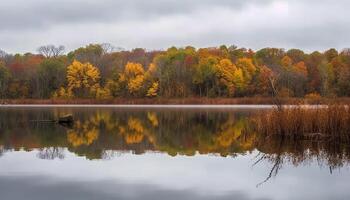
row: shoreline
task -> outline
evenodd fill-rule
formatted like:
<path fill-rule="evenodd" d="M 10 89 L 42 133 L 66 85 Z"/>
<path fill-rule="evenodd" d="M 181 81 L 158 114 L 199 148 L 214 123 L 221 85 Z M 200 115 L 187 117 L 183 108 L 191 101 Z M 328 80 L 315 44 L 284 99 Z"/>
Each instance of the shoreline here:
<path fill-rule="evenodd" d="M 60 106 L 65 105 L 70 106 L 68 105 L 84 106 L 88 105 L 105 106 L 119 106 L 126 107 L 131 105 L 136 106 L 140 106 L 144 107 L 147 106 L 162 107 L 167 106 L 169 107 L 182 105 L 183 106 L 201 106 L 205 105 L 209 106 L 209 107 L 213 105 L 218 106 L 240 106 L 245 105 L 249 107 L 251 105 L 269 106 L 276 105 L 274 98 L 264 97 L 254 97 L 232 98 L 207 98 L 189 97 L 187 98 L 133 98 L 117 98 L 105 100 L 91 99 L 4 99 L 0 100 L 0 106 L 17 105 L 56 105 Z M 341 97 L 339 98 L 319 98 L 315 99 L 297 98 L 281 98 L 279 99 L 282 105 L 314 105 L 337 104 L 350 104 L 350 97 Z"/>
<path fill-rule="evenodd" d="M 110 104 L 58 104 L 8 104 L 6 105 L 0 105 L 0 108 L 33 108 L 37 107 L 44 108 L 50 108 L 54 107 L 54 108 L 58 107 L 65 108 L 166 108 L 173 108 L 188 109 L 186 108 L 194 109 L 198 108 L 199 109 L 203 108 L 212 109 L 267 109 L 271 109 L 277 106 L 274 105 L 258 105 L 260 104 L 252 105 L 246 105 L 242 104 L 238 105 L 232 105 L 204 104 L 199 105 L 197 104 L 185 104 L 177 105 L 171 104 L 173 105 L 167 104 L 133 104 L 135 105 L 129 104 L 120 104 L 116 105 Z M 287 106 L 291 106 L 293 105 L 289 105 Z"/>
<path fill-rule="evenodd" d="M 91 105 L 83 104 L 10 104 L 6 105 L 0 105 L 0 109 L 23 108 L 84 108 L 88 109 L 101 108 L 107 108 L 114 109 L 118 108 L 123 109 L 159 109 L 170 110 L 174 109 L 181 110 L 198 110 L 202 109 L 213 110 L 225 110 L 223 109 L 232 110 L 271 110 L 278 107 L 275 105 L 258 105 L 260 104 L 252 105 L 243 105 L 245 104 L 237 105 L 215 105 L 211 104 L 203 105 L 193 105 L 189 104 L 183 105 L 168 105 L 164 104 L 160 105 L 139 105 L 121 104 L 117 105 L 105 104 L 89 104 Z M 287 109 L 300 107 L 306 109 L 323 109 L 328 108 L 328 105 L 283 105 L 282 107 Z"/>
<path fill-rule="evenodd" d="M 51 108 L 49 107 L 86 108 L 142 108 L 165 109 L 244 109 L 271 109 L 276 107 L 276 105 L 273 98 L 251 97 L 244 98 L 176 98 L 170 99 L 165 98 L 143 99 L 142 98 L 136 99 L 117 98 L 108 100 L 86 99 L 22 99 L 0 100 L 0 108 L 27 108 L 44 107 Z M 350 104 L 350 98 L 336 98 L 332 99 L 326 98 L 315 99 L 295 98 L 281 98 L 280 100 L 284 108 L 290 108 L 300 106 L 307 108 L 324 108 L 332 104 Z"/>

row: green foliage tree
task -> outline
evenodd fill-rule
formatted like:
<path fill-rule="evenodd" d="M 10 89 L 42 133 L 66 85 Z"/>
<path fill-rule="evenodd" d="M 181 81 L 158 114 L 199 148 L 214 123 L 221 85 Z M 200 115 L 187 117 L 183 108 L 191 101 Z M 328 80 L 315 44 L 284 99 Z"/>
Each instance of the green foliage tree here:
<path fill-rule="evenodd" d="M 66 69 L 65 65 L 61 60 L 53 58 L 51 58 L 43 61 L 40 65 L 38 69 L 39 88 L 40 94 L 40 98 L 47 98 L 51 97 L 54 92 L 64 85 L 65 81 L 66 73 Z"/>
<path fill-rule="evenodd" d="M 174 47 L 167 50 L 164 54 L 161 54 L 155 58 L 154 62 L 157 67 L 159 71 L 160 89 L 160 95 L 167 97 L 184 97 L 189 96 L 191 89 L 189 86 L 191 85 L 192 73 L 193 69 L 191 66 L 194 60 L 195 52 L 193 48 L 178 49 Z"/>
<path fill-rule="evenodd" d="M 218 58 L 213 56 L 209 56 L 209 57 L 200 58 L 199 63 L 194 67 L 194 71 L 192 79 L 193 83 L 195 86 L 195 90 L 199 90 L 199 96 L 201 97 L 205 95 L 207 97 L 214 97 L 216 94 L 215 88 L 216 82 L 216 77 L 217 69 L 215 65 L 218 63 Z"/>
<path fill-rule="evenodd" d="M 8 86 L 11 76 L 10 72 L 4 65 L 0 60 L 0 99 L 4 99 L 2 98 L 6 97 L 7 93 Z"/>

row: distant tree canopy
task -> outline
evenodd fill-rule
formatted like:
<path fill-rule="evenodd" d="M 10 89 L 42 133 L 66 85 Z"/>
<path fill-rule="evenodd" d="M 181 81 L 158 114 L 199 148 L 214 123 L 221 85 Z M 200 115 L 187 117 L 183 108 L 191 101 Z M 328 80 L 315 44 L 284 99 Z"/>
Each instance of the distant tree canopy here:
<path fill-rule="evenodd" d="M 47 46 L 42 46 L 37 49 L 38 53 L 46 57 L 46 58 L 57 57 L 63 54 L 65 49 L 65 47 L 61 45 L 57 47 L 53 45 L 45 45 Z"/>
<path fill-rule="evenodd" d="M 336 49 L 330 49 L 324 52 L 318 52 L 306 53 L 298 49 L 285 50 L 276 48 L 265 48 L 255 52 L 250 49 L 224 46 L 197 49 L 193 47 L 178 48 L 172 47 L 165 51 L 149 51 L 139 48 L 127 51 L 115 48 L 109 44 L 91 44 L 64 55 L 64 46 L 47 45 L 38 48 L 38 54 L 29 53 L 12 55 L 0 50 L 0 98 L 95 98 L 104 99 L 117 97 L 138 98 L 145 97 L 149 98 L 160 97 L 170 98 L 197 97 L 232 97 L 271 96 L 270 80 L 274 80 L 279 95 L 285 97 L 323 96 L 327 97 L 344 96 L 350 96 L 350 49 L 345 49 L 339 53 Z"/>

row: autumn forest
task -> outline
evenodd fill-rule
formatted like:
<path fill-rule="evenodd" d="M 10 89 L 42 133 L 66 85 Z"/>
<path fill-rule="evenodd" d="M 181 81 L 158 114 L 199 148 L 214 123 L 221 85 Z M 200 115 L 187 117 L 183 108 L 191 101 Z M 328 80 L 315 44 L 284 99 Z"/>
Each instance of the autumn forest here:
<path fill-rule="evenodd" d="M 149 51 L 139 48 L 130 51 L 122 50 L 117 50 L 109 44 L 91 44 L 65 54 L 64 47 L 50 45 L 39 47 L 36 54 L 29 53 L 23 54 L 9 54 L 0 50 L 0 99 L 108 99 L 120 97 L 133 98 L 154 98 L 158 97 L 171 98 L 200 97 L 266 97 L 271 96 L 271 81 L 275 84 L 280 97 L 341 97 L 350 95 L 350 49 L 339 51 L 332 49 L 322 52 L 306 53 L 298 49 L 287 50 L 275 48 L 266 48 L 255 51 L 234 46 L 224 46 L 197 49 L 193 47 L 178 48 L 172 47 L 164 51 Z"/>

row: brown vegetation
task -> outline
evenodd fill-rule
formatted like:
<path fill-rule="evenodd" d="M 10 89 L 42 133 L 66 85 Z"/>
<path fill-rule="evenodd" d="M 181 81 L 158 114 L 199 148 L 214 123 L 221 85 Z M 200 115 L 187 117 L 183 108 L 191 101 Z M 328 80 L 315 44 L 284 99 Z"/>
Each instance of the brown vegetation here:
<path fill-rule="evenodd" d="M 278 137 L 290 139 L 324 140 L 335 140 L 343 142 L 349 142 L 350 136 L 350 113 L 349 106 L 344 104 L 336 104 L 332 105 L 329 105 L 313 107 L 301 106 L 280 109 L 274 109 L 266 113 L 266 112 L 260 114 L 255 118 L 253 120 L 256 131 L 264 136 L 271 137 Z"/>

